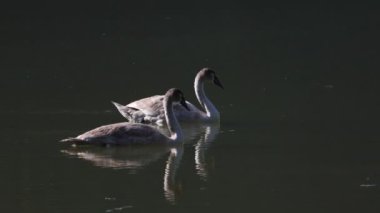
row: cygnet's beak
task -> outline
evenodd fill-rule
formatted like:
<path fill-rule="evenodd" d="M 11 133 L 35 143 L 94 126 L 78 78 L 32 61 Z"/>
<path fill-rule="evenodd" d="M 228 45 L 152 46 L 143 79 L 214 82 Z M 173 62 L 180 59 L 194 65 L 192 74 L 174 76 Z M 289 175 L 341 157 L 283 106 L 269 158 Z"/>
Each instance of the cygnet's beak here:
<path fill-rule="evenodd" d="M 224 88 L 222 84 L 219 79 L 215 76 L 214 77 L 213 83 L 223 89 L 224 89 Z"/>

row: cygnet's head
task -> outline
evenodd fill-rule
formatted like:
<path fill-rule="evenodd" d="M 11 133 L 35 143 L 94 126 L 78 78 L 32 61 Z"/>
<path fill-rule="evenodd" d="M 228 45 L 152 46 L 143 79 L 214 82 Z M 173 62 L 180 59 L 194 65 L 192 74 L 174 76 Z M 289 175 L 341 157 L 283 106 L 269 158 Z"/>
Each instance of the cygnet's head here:
<path fill-rule="evenodd" d="M 179 89 L 175 88 L 171 88 L 166 92 L 165 96 L 171 99 L 172 101 L 177 102 L 178 102 L 184 107 L 188 110 L 189 110 L 187 103 L 182 91 Z"/>

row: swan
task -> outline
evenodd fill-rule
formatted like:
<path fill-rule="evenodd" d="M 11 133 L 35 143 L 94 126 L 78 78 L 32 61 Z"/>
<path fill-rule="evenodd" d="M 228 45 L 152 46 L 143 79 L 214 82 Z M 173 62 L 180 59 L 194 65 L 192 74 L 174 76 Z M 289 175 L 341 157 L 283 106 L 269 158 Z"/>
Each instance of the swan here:
<path fill-rule="evenodd" d="M 174 111 L 178 120 L 185 122 L 218 122 L 220 119 L 220 113 L 206 95 L 204 89 L 204 81 L 212 81 L 216 85 L 223 89 L 224 88 L 214 71 L 208 68 L 202 68 L 197 74 L 194 81 L 194 89 L 197 98 L 204 111 L 201 110 L 189 102 L 187 104 L 190 110 L 187 110 L 179 104 L 174 104 Z M 121 114 L 130 121 L 136 123 L 145 123 L 163 125 L 165 119 L 165 115 L 162 101 L 165 97 L 161 95 L 156 95 L 135 101 L 124 106 L 116 102 L 112 102 Z"/>
<path fill-rule="evenodd" d="M 188 109 L 183 93 L 179 89 L 173 88 L 167 91 L 164 97 L 163 104 L 164 112 L 170 134 L 170 137 L 163 134 L 156 128 L 145 124 L 130 123 L 126 122 L 106 125 L 94 129 L 84 133 L 74 138 L 69 138 L 61 140 L 61 142 L 68 142 L 74 144 L 87 144 L 116 145 L 141 144 L 158 143 L 164 142 L 169 143 L 174 143 L 183 140 L 183 135 L 181 129 L 173 112 L 173 102 L 179 102 L 184 108 Z"/>

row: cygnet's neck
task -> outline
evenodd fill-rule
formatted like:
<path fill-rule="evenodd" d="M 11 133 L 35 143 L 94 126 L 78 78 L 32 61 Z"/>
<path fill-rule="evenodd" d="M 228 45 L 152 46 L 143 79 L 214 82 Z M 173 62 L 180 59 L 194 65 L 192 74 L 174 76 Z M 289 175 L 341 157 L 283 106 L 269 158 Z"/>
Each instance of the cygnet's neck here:
<path fill-rule="evenodd" d="M 197 75 L 194 82 L 194 88 L 196 96 L 199 102 L 206 112 L 206 116 L 211 120 L 219 120 L 220 116 L 220 114 L 219 112 L 210 100 L 209 100 L 204 91 L 204 77 L 200 76 L 202 75 Z"/>
<path fill-rule="evenodd" d="M 183 139 L 183 136 L 181 128 L 173 111 L 172 102 L 173 102 L 169 97 L 165 97 L 164 100 L 164 106 L 165 116 L 167 123 L 168 128 L 170 133 L 170 138 L 174 143 Z"/>

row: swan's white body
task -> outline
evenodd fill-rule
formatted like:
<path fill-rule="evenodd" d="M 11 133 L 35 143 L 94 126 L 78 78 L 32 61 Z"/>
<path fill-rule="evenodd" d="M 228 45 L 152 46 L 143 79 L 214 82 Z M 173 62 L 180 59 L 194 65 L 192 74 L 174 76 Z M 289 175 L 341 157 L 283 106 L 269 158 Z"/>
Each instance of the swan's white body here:
<path fill-rule="evenodd" d="M 206 95 L 204 89 L 204 80 L 213 80 L 215 84 L 223 88 L 220 82 L 217 78 L 214 71 L 205 68 L 197 73 L 194 83 L 194 88 L 196 96 L 200 104 L 205 111 L 200 110 L 196 106 L 189 102 L 187 104 L 190 110 L 187 110 L 179 104 L 173 104 L 173 108 L 175 115 L 179 121 L 184 122 L 218 122 L 220 119 L 220 113 L 214 105 Z M 135 101 L 124 106 L 115 102 L 112 102 L 121 114 L 131 122 L 155 124 L 161 125 L 165 123 L 165 115 L 163 105 L 164 96 L 160 95 L 156 95 Z"/>
<path fill-rule="evenodd" d="M 84 133 L 74 138 L 63 139 L 62 142 L 69 142 L 79 144 L 109 144 L 122 145 L 137 144 L 160 143 L 174 143 L 182 140 L 183 137 L 181 129 L 173 111 L 173 102 L 180 102 L 186 106 L 182 92 L 177 89 L 170 89 L 164 96 L 163 104 L 164 114 L 168 124 L 168 128 L 170 133 L 170 138 L 160 132 L 157 128 L 144 124 L 130 123 L 126 122 L 107 125 L 99 127 Z"/>

